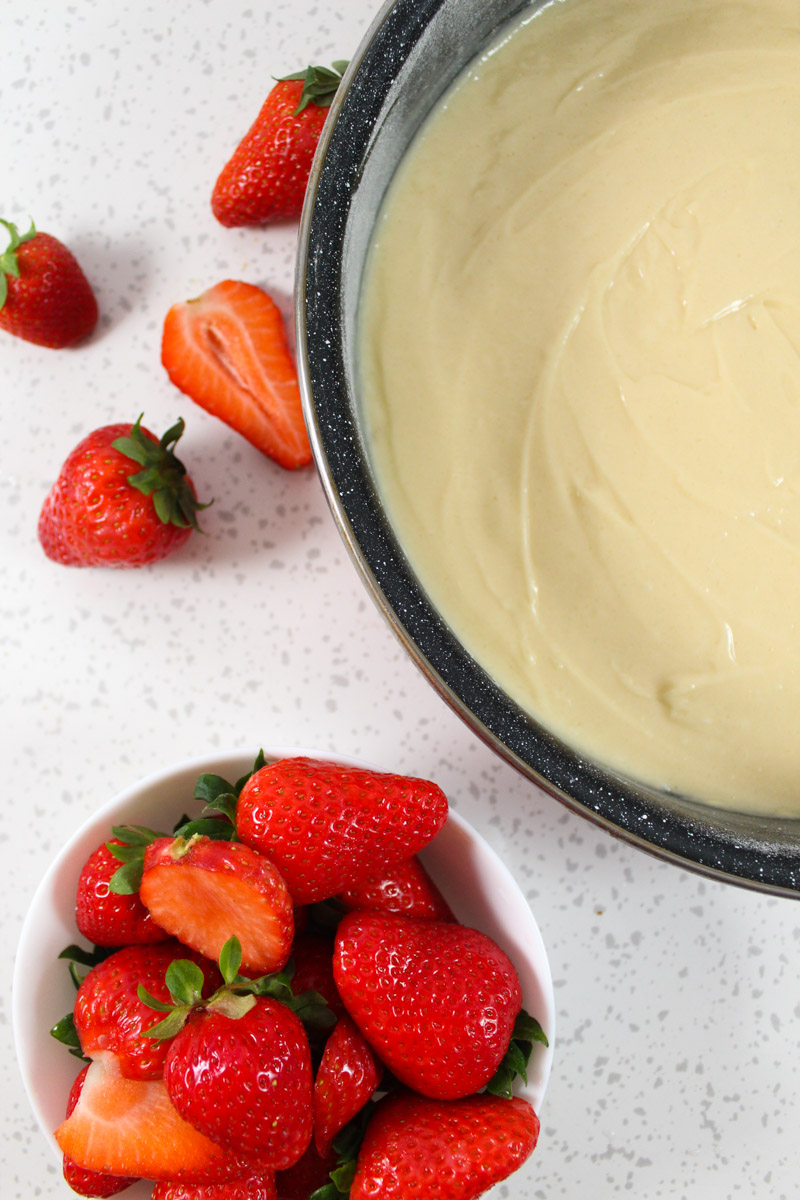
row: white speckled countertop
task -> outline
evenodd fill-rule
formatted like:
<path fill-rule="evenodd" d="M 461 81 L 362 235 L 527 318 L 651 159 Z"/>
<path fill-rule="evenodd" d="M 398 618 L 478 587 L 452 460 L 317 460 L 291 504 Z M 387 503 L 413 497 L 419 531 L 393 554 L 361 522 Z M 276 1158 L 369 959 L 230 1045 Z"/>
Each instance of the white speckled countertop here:
<path fill-rule="evenodd" d="M 524 1200 L 631 1195 L 656 1200 L 795 1197 L 800 1176 L 800 1144 L 795 1133 L 798 1100 L 800 910 L 795 904 L 708 882 L 621 845 L 540 793 L 477 741 L 416 671 L 368 598 L 343 548 L 314 472 L 286 475 L 172 389 L 159 363 L 160 325 L 169 306 L 228 276 L 261 283 L 289 313 L 296 229 L 225 231 L 212 219 L 207 202 L 217 171 L 260 106 L 273 75 L 351 54 L 376 10 L 370 0 L 340 0 L 333 10 L 309 0 L 73 0 L 44 0 L 26 7 L 0 6 L 4 66 L 0 87 L 0 215 L 26 225 L 28 216 L 71 246 L 97 290 L 102 316 L 93 340 L 73 352 L 46 351 L 0 334 L 0 386 L 4 423 L 0 453 L 2 752 L 7 791 L 0 844 L 3 876 L 0 1114 L 3 1200 L 72 1196 L 35 1125 L 18 1076 L 11 1036 L 9 986 L 18 929 L 38 879 L 72 829 L 111 794 L 163 765 L 212 747 L 272 742 L 334 749 L 435 779 L 513 868 L 536 913 L 551 957 L 558 1009 L 558 1042 L 539 1148 L 527 1168 L 497 1193 Z M 42 556 L 35 533 L 39 507 L 67 452 L 90 428 L 139 415 L 160 432 L 180 413 L 188 420 L 183 453 L 201 495 L 216 497 L 201 536 L 159 567 L 136 572 L 77 571 L 54 566 Z"/>

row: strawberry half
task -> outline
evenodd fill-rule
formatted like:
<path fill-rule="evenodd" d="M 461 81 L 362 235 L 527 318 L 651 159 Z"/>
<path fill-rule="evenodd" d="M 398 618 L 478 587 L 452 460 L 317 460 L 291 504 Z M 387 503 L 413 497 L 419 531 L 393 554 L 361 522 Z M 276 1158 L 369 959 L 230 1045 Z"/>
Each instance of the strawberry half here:
<path fill-rule="evenodd" d="M 226 941 L 235 934 L 242 948 L 242 967 L 246 973 L 263 974 L 282 969 L 289 957 L 293 935 L 293 903 L 281 874 L 268 859 L 242 844 L 195 835 L 186 840 L 180 837 L 159 839 L 146 847 L 139 896 L 157 924 L 203 955 L 217 960 Z"/>
<path fill-rule="evenodd" d="M 400 1092 L 385 1098 L 379 1105 L 366 1130 L 350 1192 L 350 1200 L 401 1200 L 414 1195 L 430 1200 L 473 1200 L 517 1170 L 532 1153 L 538 1140 L 539 1121 L 531 1105 L 521 1098 L 502 1099 L 489 1095 L 475 1095 L 459 1100 L 439 1101 Z"/>
<path fill-rule="evenodd" d="M 90 335 L 98 322 L 98 307 L 92 288 L 72 252 L 50 233 L 37 232 L 32 222 L 28 233 L 21 235 L 13 223 L 0 219 L 9 236 L 9 243 L 0 256 L 0 328 L 27 341 L 50 348 L 64 348 L 73 346 Z"/>
<path fill-rule="evenodd" d="M 420 920 L 399 915 L 364 911 L 345 914 L 338 927 L 334 957 L 334 978 L 347 1010 L 377 1054 L 399 1080 L 423 1095 L 439 1099 L 459 1098 L 481 1090 L 493 1077 L 508 1050 L 522 1003 L 520 983 L 513 965 L 499 946 L 483 933 L 454 923 Z"/>
<path fill-rule="evenodd" d="M 333 63 L 333 69 L 309 66 L 305 71 L 280 79 L 272 89 L 253 123 L 218 178 L 212 194 L 211 208 L 218 221 L 228 227 L 263 224 L 270 221 L 297 217 L 301 212 L 315 150 L 332 100 L 347 62 Z"/>
<path fill-rule="evenodd" d="M 163 329 L 161 355 L 163 365 L 173 383 L 206 411 L 224 421 L 270 458 L 289 470 L 309 464 L 312 456 L 304 421 L 296 371 L 288 346 L 282 315 L 272 299 L 261 289 L 248 283 L 225 280 L 192 300 L 176 304 L 168 312 Z"/>
<path fill-rule="evenodd" d="M 135 1178 L 112 1175 L 80 1167 L 65 1154 L 63 1158 L 63 1177 L 75 1193 L 88 1197 L 110 1197 L 125 1190 L 136 1182 Z M 81 1094 L 89 1067 L 86 1065 L 74 1081 L 69 1094 L 66 1112 L 66 1118 L 73 1112 Z"/>
<path fill-rule="evenodd" d="M 114 1054 L 100 1051 L 89 1066 L 77 1104 L 72 1112 L 54 1133 L 60 1150 L 82 1168 L 113 1175 L 152 1179 L 211 1181 L 242 1175 L 249 1164 L 230 1155 L 181 1118 L 170 1101 L 162 1079 L 144 1081 L 124 1078 Z"/>
<path fill-rule="evenodd" d="M 299 757 L 268 764 L 252 775 L 241 791 L 236 808 L 236 831 L 241 840 L 274 861 L 283 876 L 296 904 L 305 904 L 330 898 L 374 872 L 411 857 L 432 839 L 446 821 L 448 805 L 442 790 L 429 781 Z"/>

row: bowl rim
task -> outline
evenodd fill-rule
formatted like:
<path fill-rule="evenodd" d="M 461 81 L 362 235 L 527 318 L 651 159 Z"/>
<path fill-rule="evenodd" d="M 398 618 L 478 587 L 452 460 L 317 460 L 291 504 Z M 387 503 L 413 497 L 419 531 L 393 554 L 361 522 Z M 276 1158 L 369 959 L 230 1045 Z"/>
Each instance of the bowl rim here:
<path fill-rule="evenodd" d="M 367 31 L 336 93 L 313 162 L 300 228 L 294 289 L 297 360 L 303 408 L 314 458 L 336 526 L 369 594 L 407 653 L 442 698 L 487 745 L 530 780 L 572 810 L 623 841 L 660 859 L 711 879 L 774 895 L 800 899 L 800 820 L 743 813 L 698 803 L 689 797 L 667 795 L 581 756 L 542 726 L 504 693 L 461 645 L 426 594 L 387 521 L 357 421 L 343 353 L 342 265 L 352 202 L 374 146 L 379 117 L 391 103 L 397 76 L 430 20 L 443 8 L 453 9 L 453 0 L 387 0 Z M 509 0 L 508 7 L 518 9 L 517 0 Z"/>
<path fill-rule="evenodd" d="M 81 867 L 94 848 L 109 835 L 114 813 L 151 795 L 151 805 L 155 795 L 174 781 L 193 780 L 205 770 L 236 778 L 254 763 L 259 747 L 235 747 L 216 750 L 173 762 L 122 788 L 92 812 L 56 854 L 36 887 L 20 931 L 14 964 L 11 995 L 12 1029 L 18 1067 L 30 1106 L 50 1148 L 60 1163 L 62 1155 L 53 1136 L 53 1112 L 48 1110 L 44 1088 L 36 1083 L 37 1076 L 51 1078 L 45 1066 L 53 1052 L 63 1065 L 68 1059 L 67 1049 L 55 1043 L 40 1016 L 36 999 L 31 1001 L 32 980 L 67 980 L 66 965 L 57 961 L 55 947 L 85 941 L 74 926 L 74 908 L 64 913 L 55 898 L 70 883 L 73 895 Z M 551 1073 L 555 1040 L 556 1018 L 553 982 L 547 951 L 536 917 L 511 871 L 481 833 L 450 805 L 446 825 L 420 853 L 421 860 L 436 859 L 436 840 L 445 834 L 444 843 L 467 839 L 480 865 L 491 869 L 499 900 L 493 917 L 486 924 L 499 923 L 503 913 L 510 912 L 524 934 L 524 961 L 515 963 L 527 997 L 534 993 L 538 1003 L 535 1015 L 548 1036 L 549 1047 L 536 1047 L 533 1069 L 525 1095 L 540 1109 Z M 301 756 L 384 772 L 389 770 L 359 757 L 304 747 L 262 747 L 267 760 Z M 512 958 L 523 950 L 520 938 L 511 946 L 510 920 L 500 942 Z M 175 803 L 176 810 L 186 803 L 183 791 Z M 62 1116 L 67 1093 L 58 1097 Z M 45 917 L 50 927 L 42 932 Z"/>

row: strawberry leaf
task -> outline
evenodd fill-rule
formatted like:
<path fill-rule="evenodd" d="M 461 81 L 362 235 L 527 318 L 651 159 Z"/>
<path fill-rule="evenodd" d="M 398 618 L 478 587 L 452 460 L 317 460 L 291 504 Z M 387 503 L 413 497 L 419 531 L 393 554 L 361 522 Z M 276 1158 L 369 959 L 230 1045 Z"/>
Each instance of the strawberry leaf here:
<path fill-rule="evenodd" d="M 173 450 L 185 427 L 182 417 L 156 443 L 141 430 L 141 413 L 129 434 L 113 440 L 112 447 L 144 469 L 128 476 L 128 483 L 146 495 L 152 495 L 155 510 L 160 522 L 183 528 L 190 527 L 199 531 L 196 513 L 210 505 L 198 502 L 186 477 L 186 469 Z"/>
<path fill-rule="evenodd" d="M 534 1043 L 548 1046 L 548 1040 L 538 1021 L 523 1009 L 516 1019 L 507 1051 L 495 1074 L 485 1088 L 488 1093 L 504 1098 L 511 1098 L 513 1083 L 518 1076 L 527 1084 L 527 1069 Z"/>
<path fill-rule="evenodd" d="M 175 1005 L 190 1007 L 202 1003 L 202 990 L 204 983 L 203 973 L 199 966 L 190 960 L 181 959 L 172 961 L 166 971 L 165 980 Z"/>
<path fill-rule="evenodd" d="M 0 310 L 4 306 L 8 293 L 8 276 L 18 280 L 20 274 L 18 258 L 16 252 L 20 246 L 34 238 L 37 233 L 32 220 L 27 234 L 20 235 L 16 225 L 0 218 L 0 224 L 5 227 L 9 235 L 9 241 L 7 246 L 0 256 Z"/>
<path fill-rule="evenodd" d="M 237 937 L 233 936 L 223 945 L 219 959 L 219 967 L 225 984 L 230 985 L 238 978 L 242 959 L 241 945 Z"/>
<path fill-rule="evenodd" d="M 80 1042 L 74 1022 L 73 1013 L 68 1013 L 55 1024 L 49 1031 L 50 1035 L 69 1049 L 71 1054 L 88 1062 L 88 1058 L 83 1055 Z"/>
<path fill-rule="evenodd" d="M 321 107 L 329 107 L 341 81 L 342 75 L 347 66 L 347 60 L 338 60 L 332 64 L 332 69 L 319 66 L 309 66 L 304 70 L 279 78 L 277 82 L 303 81 L 304 85 L 298 104 L 292 115 L 296 116 L 311 104 Z"/>

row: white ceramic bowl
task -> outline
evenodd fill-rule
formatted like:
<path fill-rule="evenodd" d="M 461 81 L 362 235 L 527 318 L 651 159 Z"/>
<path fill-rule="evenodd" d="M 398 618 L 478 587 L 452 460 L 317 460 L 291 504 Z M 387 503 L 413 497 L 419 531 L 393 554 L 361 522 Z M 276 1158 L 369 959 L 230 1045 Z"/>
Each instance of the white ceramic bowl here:
<path fill-rule="evenodd" d="M 50 1027 L 73 1007 L 75 993 L 65 962 L 56 957 L 69 943 L 82 943 L 74 923 L 75 893 L 81 868 L 92 851 L 110 835 L 110 825 L 133 823 L 167 831 L 184 812 L 197 813 L 197 802 L 192 800 L 195 781 L 203 772 L 213 772 L 233 781 L 251 768 L 257 752 L 237 750 L 189 760 L 167 768 L 123 790 L 89 819 L 63 848 L 47 872 L 33 898 L 21 932 L 12 988 L 13 1029 L 20 1070 L 34 1113 L 57 1159 L 62 1160 L 52 1132 L 63 1120 L 69 1088 L 79 1068 L 79 1061 L 49 1035 Z M 521 979 L 525 1008 L 539 1020 L 549 1039 L 549 1047 L 534 1046 L 526 1088 L 519 1089 L 539 1112 L 550 1072 L 554 1034 L 554 999 L 549 965 L 541 934 L 528 904 L 506 866 L 472 827 L 452 810 L 444 827 L 420 856 L 461 923 L 479 928 L 497 941 L 513 961 Z M 359 760 L 308 749 L 263 747 L 267 759 L 302 755 L 387 770 Z M 149 1195 L 150 1185 L 140 1183 L 123 1194 L 132 1200 Z M 65 1195 L 74 1195 L 65 1183 Z"/>

